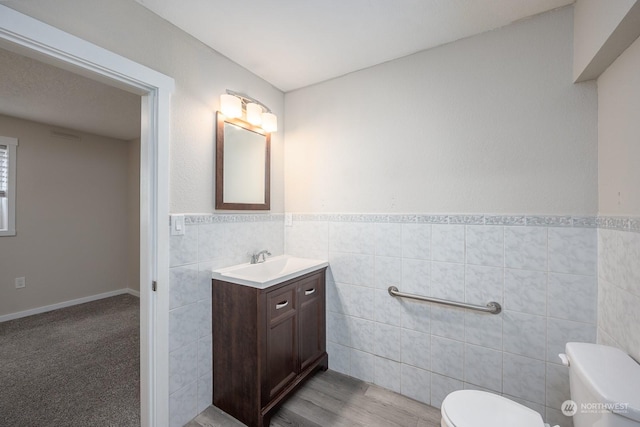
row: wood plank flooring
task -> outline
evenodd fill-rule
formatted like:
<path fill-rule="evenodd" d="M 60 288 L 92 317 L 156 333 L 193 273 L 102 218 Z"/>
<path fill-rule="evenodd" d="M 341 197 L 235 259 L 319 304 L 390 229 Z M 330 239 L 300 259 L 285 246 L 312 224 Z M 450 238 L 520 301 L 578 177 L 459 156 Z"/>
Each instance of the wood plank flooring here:
<path fill-rule="evenodd" d="M 277 427 L 440 427 L 440 410 L 385 389 L 329 370 L 325 372 L 320 371 L 311 378 L 289 398 L 279 410 L 273 415 L 270 426 Z M 186 427 L 240 427 L 245 425 L 211 405 L 190 422 Z"/>

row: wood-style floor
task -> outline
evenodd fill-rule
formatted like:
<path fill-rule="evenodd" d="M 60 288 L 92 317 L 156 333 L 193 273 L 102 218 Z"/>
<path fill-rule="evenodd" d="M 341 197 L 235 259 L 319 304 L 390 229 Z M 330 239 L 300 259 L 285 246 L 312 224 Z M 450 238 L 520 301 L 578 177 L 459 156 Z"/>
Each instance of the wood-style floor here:
<path fill-rule="evenodd" d="M 311 378 L 289 398 L 273 416 L 270 427 L 389 427 L 440 427 L 440 411 L 434 408 L 380 387 L 331 371 L 320 371 Z M 211 406 L 189 423 L 186 427 L 239 427 L 244 425 L 215 407 Z"/>

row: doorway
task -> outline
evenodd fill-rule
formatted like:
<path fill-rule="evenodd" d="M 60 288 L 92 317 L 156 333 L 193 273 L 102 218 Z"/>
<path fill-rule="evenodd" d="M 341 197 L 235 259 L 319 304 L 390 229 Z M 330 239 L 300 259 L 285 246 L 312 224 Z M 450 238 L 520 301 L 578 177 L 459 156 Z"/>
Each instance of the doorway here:
<path fill-rule="evenodd" d="M 140 214 L 140 292 L 141 426 L 166 426 L 168 422 L 168 320 L 169 296 L 168 287 L 169 265 L 169 210 L 168 206 L 169 170 L 168 164 L 170 108 L 170 97 L 174 87 L 173 79 L 125 58 L 1 5 L 0 6 L 0 46 L 6 49 L 128 91 L 141 96 Z"/>

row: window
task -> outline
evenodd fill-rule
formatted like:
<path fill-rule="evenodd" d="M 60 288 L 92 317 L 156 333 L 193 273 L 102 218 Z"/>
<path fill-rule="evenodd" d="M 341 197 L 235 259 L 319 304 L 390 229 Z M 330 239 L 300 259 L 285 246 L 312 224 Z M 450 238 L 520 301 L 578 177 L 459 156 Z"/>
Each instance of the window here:
<path fill-rule="evenodd" d="M 16 149 L 18 144 L 18 140 L 14 138 L 4 137 L 0 136 L 0 236 L 11 236 L 15 235 L 15 199 L 16 177 Z"/>

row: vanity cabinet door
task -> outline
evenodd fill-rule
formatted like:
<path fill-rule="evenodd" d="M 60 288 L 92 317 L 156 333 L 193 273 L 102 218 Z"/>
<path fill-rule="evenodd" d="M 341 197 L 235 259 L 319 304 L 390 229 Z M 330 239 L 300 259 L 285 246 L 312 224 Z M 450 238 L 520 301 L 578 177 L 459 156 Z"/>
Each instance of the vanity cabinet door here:
<path fill-rule="evenodd" d="M 324 284 L 323 275 L 320 274 L 304 280 L 298 284 L 298 292 L 300 304 L 299 311 L 299 317 L 300 363 L 301 361 L 300 371 L 304 370 L 320 356 L 325 352 L 325 329 Z"/>
<path fill-rule="evenodd" d="M 296 377 L 298 372 L 298 342 L 297 291 L 297 287 L 295 283 L 267 293 L 268 314 L 269 318 L 267 331 L 266 348 L 266 367 L 267 389 L 268 395 L 263 396 L 268 401 L 274 397 Z"/>
<path fill-rule="evenodd" d="M 213 358 L 213 404 L 251 427 L 268 427 L 271 414 L 297 387 L 318 369 L 327 370 L 328 358 L 325 349 L 325 267 L 265 289 L 261 289 L 213 279 L 212 294 L 212 312 Z"/>

